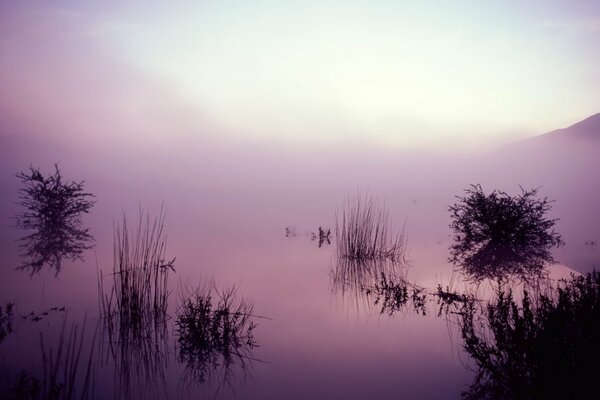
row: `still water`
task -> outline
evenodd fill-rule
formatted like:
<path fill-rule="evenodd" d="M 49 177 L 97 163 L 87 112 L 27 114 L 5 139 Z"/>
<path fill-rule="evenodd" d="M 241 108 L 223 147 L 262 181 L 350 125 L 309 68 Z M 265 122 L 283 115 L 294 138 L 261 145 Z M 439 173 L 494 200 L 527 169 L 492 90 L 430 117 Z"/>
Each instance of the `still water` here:
<path fill-rule="evenodd" d="M 311 148 L 227 147 L 231 144 L 188 142 L 186 149 L 174 151 L 176 144 L 86 148 L 59 144 L 27 144 L 17 138 L 5 142 L 14 150 L 2 162 L 2 237 L 3 267 L 0 273 L 0 303 L 16 303 L 12 331 L 0 345 L 1 384 L 4 389 L 14 384 L 18 371 L 27 371 L 41 381 L 47 378 L 49 365 L 61 358 L 78 360 L 75 391 L 86 387 L 94 398 L 348 399 L 383 398 L 457 399 L 473 379 L 469 356 L 463 352 L 459 329 L 451 316 L 438 314 L 435 301 L 429 301 L 422 313 L 409 308 L 388 314 L 358 290 L 341 290 L 334 280 L 336 261 L 335 216 L 357 192 L 375 198 L 390 213 L 391 229 L 405 235 L 406 262 L 400 266 L 407 279 L 429 289 L 452 281 L 458 289 L 469 288 L 448 262 L 450 240 L 448 205 L 472 182 L 492 180 L 491 173 L 472 168 L 472 160 L 419 154 L 400 156 L 384 151 L 368 156 L 357 148 L 332 151 Z M 65 179 L 85 182 L 85 188 L 96 196 L 96 203 L 84 220 L 96 239 L 94 248 L 83 253 L 84 260 L 64 261 L 59 275 L 47 269 L 31 277 L 27 272 L 14 270 L 20 263 L 19 237 L 24 233 L 15 228 L 13 218 L 20 210 L 15 203 L 20 182 L 12 175 L 32 163 L 48 173 L 58 160 Z M 112 288 L 115 232 L 124 215 L 134 229 L 140 210 L 155 217 L 165 209 L 164 231 L 166 238 L 165 260 L 175 259 L 168 277 L 167 319 L 132 333 L 133 340 L 109 333 L 99 299 L 99 283 Z M 218 350 L 192 366 L 182 355 L 176 321 L 186 297 L 197 287 L 221 291 L 234 288 L 233 303 L 251 304 L 252 344 L 243 344 L 228 358 Z M 319 228 L 331 230 L 330 243 L 319 239 Z M 538 177 L 524 177 L 509 188 L 535 181 Z M 560 275 L 571 269 L 562 265 L 554 270 Z M 550 191 L 560 187 L 560 182 L 548 184 Z M 597 249 L 589 249 L 591 258 L 597 256 Z"/>

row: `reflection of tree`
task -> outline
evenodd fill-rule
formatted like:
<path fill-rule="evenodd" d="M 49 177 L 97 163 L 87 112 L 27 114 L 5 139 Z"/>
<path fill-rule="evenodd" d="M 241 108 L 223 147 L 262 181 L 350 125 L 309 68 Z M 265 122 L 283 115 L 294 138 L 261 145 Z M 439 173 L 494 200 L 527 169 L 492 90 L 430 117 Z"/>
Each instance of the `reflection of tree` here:
<path fill-rule="evenodd" d="M 554 247 L 562 244 L 561 236 L 554 231 L 555 219 L 549 219 L 545 216 L 551 209 L 548 198 L 536 199 L 537 189 L 528 191 L 522 190 L 522 194 L 512 197 L 503 192 L 495 191 L 486 196 L 480 185 L 474 185 L 465 191 L 467 195 L 458 198 L 458 202 L 449 208 L 452 215 L 451 226 L 455 233 L 454 242 L 450 249 L 451 253 L 450 262 L 461 267 L 470 278 L 480 280 L 485 278 L 500 279 L 508 275 L 515 275 L 524 279 L 541 274 L 544 264 L 554 262 L 550 250 Z"/>
<path fill-rule="evenodd" d="M 197 289 L 191 294 L 182 293 L 182 299 L 175 324 L 178 337 L 178 360 L 185 365 L 183 380 L 184 384 L 216 384 L 216 394 L 225 385 L 232 386 L 232 382 L 235 377 L 235 370 L 241 370 L 245 379 L 248 369 L 255 360 L 252 353 L 257 344 L 254 338 L 255 319 L 260 317 L 253 315 L 253 305 L 245 299 L 239 298 L 235 286 L 221 291 L 213 285 Z"/>
<path fill-rule="evenodd" d="M 512 290 L 497 289 L 495 301 L 486 305 L 479 305 L 473 300 L 464 307 L 461 317 L 462 336 L 464 340 L 464 348 L 476 363 L 476 378 L 464 397 L 471 399 L 506 399 L 587 398 L 597 390 L 597 363 L 600 357 L 600 272 L 594 272 L 585 276 L 573 277 L 567 281 L 563 281 L 556 287 L 541 291 L 537 287 L 535 292 L 524 290 L 521 300 L 517 299 Z"/>
<path fill-rule="evenodd" d="M 82 228 L 81 215 L 88 212 L 95 202 L 90 199 L 93 195 L 83 191 L 83 182 L 63 182 L 59 168 L 56 164 L 54 174 L 47 177 L 43 176 L 38 169 L 30 167 L 29 172 L 21 172 L 16 175 L 26 187 L 19 190 L 20 195 L 18 204 L 26 209 L 16 216 L 16 227 L 34 232 L 21 238 L 23 251 L 23 255 L 26 259 L 18 269 L 30 270 L 32 275 L 39 272 L 46 264 L 58 274 L 61 268 L 61 262 L 63 258 L 74 260 L 81 259 L 83 251 L 92 247 L 89 243 L 94 239 L 87 228 Z"/>

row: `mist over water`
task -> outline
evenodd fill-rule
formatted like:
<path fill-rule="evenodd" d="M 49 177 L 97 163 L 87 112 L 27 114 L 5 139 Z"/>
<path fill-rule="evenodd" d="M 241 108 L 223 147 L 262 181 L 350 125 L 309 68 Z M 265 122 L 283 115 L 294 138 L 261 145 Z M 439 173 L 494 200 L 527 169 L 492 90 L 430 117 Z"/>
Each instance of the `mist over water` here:
<path fill-rule="evenodd" d="M 570 128 L 526 140 L 511 142 L 532 129 L 502 137 L 497 132 L 517 131 L 519 126 L 490 121 L 490 132 L 472 133 L 482 122 L 463 125 L 448 123 L 448 138 L 442 135 L 444 122 L 420 124 L 401 114 L 399 126 L 368 112 L 387 106 L 381 97 L 359 117 L 385 129 L 373 137 L 358 124 L 352 124 L 352 107 L 311 113 L 300 106 L 292 114 L 306 117 L 306 125 L 294 126 L 285 113 L 265 119 L 263 133 L 257 117 L 239 116 L 240 109 L 223 107 L 215 114 L 211 104 L 199 104 L 183 95 L 171 76 L 157 76 L 124 60 L 123 51 L 107 46 L 106 37 L 135 27 L 116 24 L 89 31 L 84 13 L 50 12 L 42 7 L 34 11 L 10 10 L 1 17 L 6 33 L 0 41 L 0 194 L 0 328 L 8 333 L 0 338 L 0 391 L 10 389 L 19 370 L 44 377 L 43 358 L 92 365 L 93 389 L 86 385 L 83 366 L 74 379 L 74 391 L 91 390 L 96 398 L 179 398 L 268 399 L 459 398 L 474 378 L 473 362 L 462 343 L 459 308 L 438 316 L 440 299 L 463 300 L 462 293 L 477 293 L 477 301 L 494 298 L 493 284 L 472 285 L 448 260 L 452 237 L 450 207 L 472 184 L 480 184 L 486 193 L 498 190 L 513 195 L 538 187 L 538 195 L 553 200 L 548 218 L 558 218 L 555 227 L 566 244 L 551 251 L 558 264 L 548 267 L 552 279 L 593 271 L 600 261 L 599 199 L 600 123 L 598 114 Z M 19 240 L 26 232 L 17 228 L 15 217 L 24 210 L 17 203 L 22 183 L 15 175 L 32 167 L 51 175 L 56 162 L 66 181 L 82 182 L 96 202 L 81 221 L 94 237 L 93 248 L 82 252 L 83 260 L 63 259 L 60 274 L 48 268 L 34 275 L 16 269 L 24 259 Z M 165 252 L 155 259 L 159 275 L 173 265 L 165 285 L 166 307 L 139 307 L 139 313 L 125 318 L 116 303 L 103 304 L 98 292 L 111 296 L 115 276 L 124 276 L 128 263 L 115 270 L 115 244 L 124 245 L 114 233 L 126 217 L 134 231 L 141 211 L 153 219 L 164 210 Z M 402 257 L 392 260 L 341 259 L 336 224 L 357 198 L 371 199 L 385 212 L 390 233 L 402 235 Z M 426 297 L 425 315 L 414 310 L 415 294 Z M 118 293 L 132 294 L 134 289 L 125 282 Z M 239 324 L 234 309 L 250 318 Z M 246 130 L 240 127 L 245 118 L 255 123 Z M 58 350 L 82 346 L 82 353 Z M 574 111 L 566 111 L 556 120 L 566 120 Z M 319 128 L 302 135 L 297 132 L 312 126 Z M 15 303 L 10 319 L 7 304 Z M 438 283 L 448 291 L 436 293 Z"/>
<path fill-rule="evenodd" d="M 20 313 L 66 305 L 69 322 L 88 314 L 89 321 L 97 322 L 97 270 L 108 275 L 113 263 L 113 226 L 125 215 L 134 220 L 140 208 L 155 216 L 163 205 L 166 211 L 167 257 L 176 257 L 176 273 L 171 276 L 168 314 L 173 320 L 178 282 L 196 284 L 212 279 L 222 285 L 236 285 L 240 294 L 252 300 L 256 313 L 271 318 L 259 321 L 254 334 L 257 345 L 247 381 L 234 379 L 233 388 L 219 390 L 219 398 L 296 398 L 317 397 L 362 398 L 368 395 L 440 398 L 457 397 L 471 379 L 460 347 L 458 332 L 441 318 L 408 314 L 385 317 L 359 300 L 331 292 L 330 271 L 334 258 L 333 245 L 318 246 L 310 237 L 321 228 L 334 229 L 335 215 L 356 193 L 367 193 L 388 206 L 395 230 L 405 229 L 408 279 L 430 288 L 451 278 L 454 268 L 447 262 L 450 237 L 448 206 L 474 181 L 486 188 L 518 193 L 520 187 L 540 187 L 540 195 L 555 199 L 551 215 L 561 218 L 557 226 L 568 244 L 555 255 L 561 263 L 578 272 L 590 271 L 598 260 L 598 247 L 585 243 L 597 240 L 597 227 L 588 219 L 598 206 L 592 199 L 597 195 L 586 171 L 598 163 L 583 150 L 577 157 L 581 163 L 574 167 L 571 159 L 535 154 L 531 160 L 505 158 L 503 154 L 458 156 L 412 151 L 365 150 L 355 147 L 326 148 L 255 142 L 252 147 L 216 141 L 207 144 L 192 140 L 147 146 L 114 142 L 91 149 L 68 141 L 46 146 L 41 139 L 16 136 L 4 140 L 10 150 L 2 160 L 2 203 L 2 250 L 5 255 L 1 281 L 3 300 L 16 302 Z M 86 188 L 98 197 L 92 213 L 83 219 L 96 238 L 95 248 L 84 254 L 85 262 L 65 262 L 58 279 L 48 270 L 33 278 L 13 269 L 19 265 L 18 230 L 11 225 L 18 208 L 14 204 L 19 183 L 12 175 L 31 164 L 49 172 L 56 160 L 67 179 L 84 180 Z M 36 322 L 21 322 L 5 348 L 5 364 L 11 368 L 26 368 L 19 354 L 36 343 L 34 331 L 54 332 L 62 314 Z M 165 379 L 172 397 L 176 393 L 179 369 L 170 366 Z M 111 374 L 106 371 L 96 378 L 111 386 Z M 288 226 L 294 229 L 295 237 L 284 237 Z M 215 387 L 203 386 L 192 390 L 210 391 Z M 173 347 L 173 335 L 165 348 Z"/>

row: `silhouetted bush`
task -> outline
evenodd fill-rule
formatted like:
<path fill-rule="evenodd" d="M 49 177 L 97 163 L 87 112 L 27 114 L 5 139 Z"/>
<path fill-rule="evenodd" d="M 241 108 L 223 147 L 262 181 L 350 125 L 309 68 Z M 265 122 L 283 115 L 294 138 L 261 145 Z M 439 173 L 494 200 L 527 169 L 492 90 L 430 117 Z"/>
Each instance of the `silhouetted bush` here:
<path fill-rule="evenodd" d="M 19 204 L 26 210 L 16 216 L 16 227 L 34 232 L 21 238 L 23 254 L 26 259 L 18 269 L 30 270 L 32 275 L 39 272 L 46 265 L 55 270 L 57 275 L 60 271 L 63 257 L 73 260 L 82 259 L 81 255 L 83 251 L 92 247 L 89 243 L 93 241 L 93 237 L 87 228 L 82 228 L 81 214 L 87 214 L 96 201 L 90 199 L 93 195 L 84 191 L 83 186 L 84 182 L 64 182 L 57 164 L 53 175 L 45 176 L 36 168 L 30 167 L 28 172 L 21 172 L 16 175 L 26 187 L 19 189 Z"/>
<path fill-rule="evenodd" d="M 521 301 L 516 300 L 512 290 L 497 289 L 495 302 L 480 307 L 473 299 L 463 309 L 461 326 L 465 350 L 476 362 L 476 377 L 468 392 L 462 394 L 469 399 L 539 399 L 562 398 L 587 398 L 597 391 L 597 366 L 600 359 L 600 273 L 595 271 L 585 276 L 574 276 L 569 280 L 562 280 L 556 288 L 547 288 L 546 295 L 536 289 L 537 296 L 524 289 Z"/>
<path fill-rule="evenodd" d="M 218 290 L 214 285 L 196 289 L 192 294 L 182 293 L 181 304 L 177 313 L 177 319 L 175 323 L 178 340 L 178 360 L 186 365 L 184 380 L 188 383 L 205 384 L 213 380 L 217 381 L 217 392 L 225 384 L 230 385 L 233 377 L 232 370 L 234 366 L 238 367 L 246 374 L 248 363 L 253 361 L 252 350 L 257 346 L 253 333 L 257 325 L 254 320 L 259 317 L 253 315 L 253 305 L 245 299 L 238 297 L 235 286 L 224 290 Z"/>
<path fill-rule="evenodd" d="M 508 275 L 514 275 L 524 279 L 541 275 L 545 263 L 554 263 L 550 248 L 559 246 L 563 243 L 561 236 L 553 229 L 557 219 L 549 219 L 546 215 L 551 208 L 548 198 L 536 199 L 537 189 L 523 190 L 521 194 L 513 197 L 503 192 L 495 191 L 485 195 L 480 185 L 474 185 L 465 191 L 467 195 L 458 198 L 459 202 L 449 207 L 452 217 L 451 227 L 454 231 L 454 242 L 450 249 L 451 253 L 450 262 L 461 267 L 468 277 L 477 280 L 486 278 L 500 279 Z"/>

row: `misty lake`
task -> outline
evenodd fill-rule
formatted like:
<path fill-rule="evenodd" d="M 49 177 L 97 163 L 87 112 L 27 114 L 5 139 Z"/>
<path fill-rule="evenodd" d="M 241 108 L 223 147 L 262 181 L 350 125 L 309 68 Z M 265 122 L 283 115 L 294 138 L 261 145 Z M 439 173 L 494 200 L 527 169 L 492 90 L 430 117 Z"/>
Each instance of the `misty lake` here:
<path fill-rule="evenodd" d="M 129 399 L 509 399 L 588 398 L 595 393 L 600 353 L 600 112 L 600 1 L 517 2 L 275 1 L 187 1 L 163 2 L 32 0 L 0 2 L 0 269 L 0 400 Z"/>
<path fill-rule="evenodd" d="M 459 398 L 474 379 L 474 363 L 464 349 L 456 313 L 441 313 L 439 297 L 429 296 L 419 308 L 411 303 L 393 310 L 382 306 L 383 300 L 360 289 L 360 271 L 345 269 L 341 282 L 336 224 L 357 198 L 371 198 L 378 210 L 387 210 L 386 228 L 401 236 L 402 261 L 398 263 L 402 278 L 431 294 L 439 284 L 465 294 L 474 287 L 448 260 L 452 240 L 449 208 L 472 182 L 481 183 L 486 190 L 502 189 L 517 195 L 522 187 L 541 187 L 539 195 L 555 200 L 550 212 L 567 244 L 554 253 L 560 264 L 548 267 L 553 279 L 591 271 L 598 259 L 598 227 L 587 218 L 598 211 L 597 188 L 584 181 L 591 165 L 597 165 L 597 147 L 578 152 L 577 163 L 546 152 L 544 173 L 536 173 L 536 164 L 522 174 L 515 174 L 530 157 L 508 161 L 502 151 L 479 156 L 445 156 L 423 153 L 370 152 L 360 148 L 293 148 L 271 143 L 234 147 L 227 143 L 186 141 L 183 149 L 177 141 L 165 144 L 71 147 L 68 142 L 44 144 L 5 135 L 3 149 L 8 150 L 2 161 L 2 249 L 4 256 L 1 280 L 1 304 L 14 303 L 12 327 L 0 346 L 3 388 L 14 387 L 19 371 L 24 371 L 47 385 L 54 361 L 60 383 L 64 366 L 77 360 L 74 388 L 96 398 L 241 398 L 245 399 L 308 398 Z M 18 239 L 26 233 L 15 226 L 15 216 L 24 211 L 17 203 L 23 184 L 13 174 L 27 170 L 29 163 L 50 175 L 57 160 L 65 181 L 84 181 L 84 191 L 93 193 L 95 202 L 82 221 L 96 239 L 78 261 L 62 260 L 60 273 L 44 265 L 38 274 L 14 269 L 24 261 Z M 123 328 L 128 322 L 106 319 L 106 302 L 115 281 L 124 217 L 131 231 L 137 231 L 141 211 L 153 221 L 162 211 L 166 249 L 157 257 L 169 274 L 165 284 L 165 318 Z M 239 330 L 240 340 L 231 350 L 222 344 L 224 332 L 209 334 L 211 344 L 199 353 L 181 352 L 185 345 L 179 316 L 194 292 L 200 300 L 212 295 L 212 312 L 219 312 L 218 298 L 250 318 L 229 328 Z M 479 295 L 492 292 L 485 283 L 478 286 Z M 573 170 L 568 174 L 553 172 L 567 164 Z"/>

